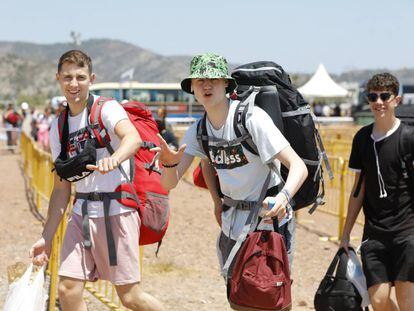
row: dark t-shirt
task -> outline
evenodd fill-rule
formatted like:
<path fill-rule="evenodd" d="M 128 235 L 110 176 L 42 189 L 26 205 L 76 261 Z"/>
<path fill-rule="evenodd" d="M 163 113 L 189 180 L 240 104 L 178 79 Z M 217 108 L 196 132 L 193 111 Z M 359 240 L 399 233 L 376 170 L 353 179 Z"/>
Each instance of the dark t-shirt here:
<path fill-rule="evenodd" d="M 363 209 L 365 216 L 364 236 L 384 238 L 397 235 L 414 233 L 414 188 L 407 175 L 402 167 L 402 152 L 400 149 L 400 140 L 401 130 L 403 126 L 408 126 L 401 123 L 400 125 L 393 133 L 386 137 L 376 141 L 371 136 L 373 124 L 364 127 L 358 131 L 354 138 L 349 163 L 349 168 L 357 170 L 362 170 L 365 177 L 365 194 L 363 202 Z M 404 148 L 408 151 L 412 152 L 414 145 L 414 135 L 410 145 Z"/>

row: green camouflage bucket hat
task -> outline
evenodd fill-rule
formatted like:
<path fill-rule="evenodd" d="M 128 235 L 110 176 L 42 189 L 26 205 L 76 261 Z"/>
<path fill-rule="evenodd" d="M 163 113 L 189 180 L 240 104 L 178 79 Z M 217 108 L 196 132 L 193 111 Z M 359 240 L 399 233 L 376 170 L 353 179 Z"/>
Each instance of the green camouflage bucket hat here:
<path fill-rule="evenodd" d="M 225 58 L 217 54 L 211 53 L 203 53 L 205 54 L 198 55 L 193 58 L 190 65 L 190 76 L 183 80 L 181 83 L 182 90 L 188 93 L 193 94 L 191 91 L 191 79 L 196 78 L 215 79 L 220 78 L 227 79 L 229 84 L 226 89 L 226 93 L 232 93 L 237 85 L 235 81 L 232 77 L 228 75 L 228 69 L 227 62 Z"/>

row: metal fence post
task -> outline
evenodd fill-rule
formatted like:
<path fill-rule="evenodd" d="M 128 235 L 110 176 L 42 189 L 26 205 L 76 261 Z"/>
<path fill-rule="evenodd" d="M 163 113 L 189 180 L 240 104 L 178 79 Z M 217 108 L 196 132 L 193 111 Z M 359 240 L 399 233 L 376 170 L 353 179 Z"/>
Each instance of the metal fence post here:
<path fill-rule="evenodd" d="M 345 208 L 346 202 L 346 198 L 345 194 L 346 188 L 346 171 L 345 162 L 343 158 L 339 158 L 340 174 L 340 195 L 339 210 L 338 221 L 339 219 L 338 230 L 338 240 L 340 241 L 342 234 L 346 216 Z"/>

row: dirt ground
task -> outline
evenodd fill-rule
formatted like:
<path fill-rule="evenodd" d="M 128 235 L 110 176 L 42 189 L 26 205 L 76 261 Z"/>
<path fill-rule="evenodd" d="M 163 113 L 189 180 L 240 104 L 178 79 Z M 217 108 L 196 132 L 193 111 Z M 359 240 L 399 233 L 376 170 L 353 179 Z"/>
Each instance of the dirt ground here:
<path fill-rule="evenodd" d="M 154 254 L 155 246 L 144 247 L 143 272 L 143 288 L 161 300 L 169 310 L 192 311 L 225 311 L 230 309 L 226 300 L 224 283 L 219 274 L 215 248 L 216 238 L 220 230 L 214 220 L 211 202 L 207 191 L 197 189 L 188 182 L 182 181 L 177 188 L 171 192 L 172 213 L 169 228 L 157 259 Z M 30 210 L 30 206 L 26 197 L 25 185 L 20 165 L 20 156 L 0 150 L 0 212 L 3 217 L 0 227 L 0 308 L 2 308 L 7 291 L 7 266 L 18 261 L 29 263 L 28 252 L 30 245 L 40 236 L 41 225 Z M 313 310 L 313 297 L 318 285 L 337 249 L 337 245 L 329 240 L 328 236 L 334 236 L 337 231 L 337 218 L 317 212 L 309 217 L 305 211 L 299 214 L 300 221 L 296 233 L 296 247 L 293 268 L 293 310 Z M 105 310 L 106 308 L 89 299 L 89 310 Z M 356 227 L 353 234 L 360 237 L 361 227 Z"/>

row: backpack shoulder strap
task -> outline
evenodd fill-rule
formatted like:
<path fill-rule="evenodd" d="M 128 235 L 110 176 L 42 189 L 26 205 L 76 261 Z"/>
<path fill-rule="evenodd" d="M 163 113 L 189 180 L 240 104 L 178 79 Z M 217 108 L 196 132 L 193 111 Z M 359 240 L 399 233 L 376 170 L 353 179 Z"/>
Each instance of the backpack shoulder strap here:
<path fill-rule="evenodd" d="M 363 167 L 361 169 L 360 175 L 358 180 L 357 185 L 353 194 L 353 198 L 357 198 L 360 192 L 362 185 L 363 180 L 365 175 L 365 171 Z M 366 141 L 363 145 L 362 143 L 363 149 L 363 154 L 366 153 L 367 149 L 366 151 L 367 142 Z M 371 133 L 373 128 L 373 124 L 371 124 L 367 129 L 368 132 Z"/>
<path fill-rule="evenodd" d="M 63 135 L 64 128 L 67 122 L 68 116 L 68 107 L 65 108 L 67 109 L 65 109 L 59 114 L 58 119 L 58 129 L 59 139 L 62 144 L 63 137 L 64 133 Z"/>
<path fill-rule="evenodd" d="M 101 114 L 104 104 L 113 99 L 104 97 L 99 97 L 94 101 L 92 96 L 92 100 L 90 100 L 92 95 L 90 95 L 87 106 L 89 114 L 90 128 L 100 147 L 105 147 L 110 146 L 110 139 L 109 135 L 106 130 L 102 120 L 102 116 Z"/>
<path fill-rule="evenodd" d="M 236 108 L 233 123 L 234 130 L 236 135 L 238 139 L 241 139 L 241 144 L 248 150 L 253 154 L 258 155 L 257 147 L 253 141 L 251 136 L 248 130 L 246 125 L 247 113 L 252 110 L 254 105 L 256 96 L 260 92 L 260 87 L 253 87 L 251 93 L 244 99 L 239 102 Z"/>
<path fill-rule="evenodd" d="M 208 147 L 208 136 L 206 124 L 207 120 L 207 116 L 205 112 L 203 116 L 198 122 L 197 125 L 197 135 L 196 137 L 201 149 L 202 149 L 209 160 L 211 161 L 209 154 Z"/>
<path fill-rule="evenodd" d="M 399 149 L 401 153 L 402 157 L 401 162 L 401 166 L 403 170 L 403 174 L 407 174 L 411 181 L 413 181 L 414 179 L 413 156 L 411 148 L 411 138 L 414 133 L 414 128 L 410 126 L 403 124 L 400 135 L 399 140 Z"/>
<path fill-rule="evenodd" d="M 61 146 L 61 150 L 60 157 L 64 159 L 66 158 L 66 150 L 68 142 L 69 136 L 69 127 L 68 120 L 69 110 L 69 106 L 68 106 L 59 114 L 58 119 L 57 130 L 58 128 L 59 139 Z"/>

